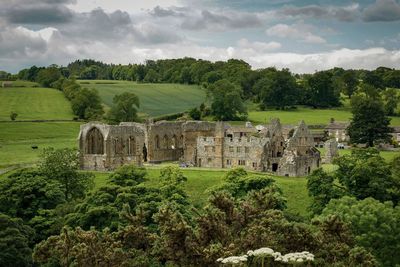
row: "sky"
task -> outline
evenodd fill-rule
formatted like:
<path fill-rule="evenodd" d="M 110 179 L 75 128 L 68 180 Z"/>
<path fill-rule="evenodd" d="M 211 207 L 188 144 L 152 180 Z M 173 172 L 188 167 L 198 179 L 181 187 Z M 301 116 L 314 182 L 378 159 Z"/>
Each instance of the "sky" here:
<path fill-rule="evenodd" d="M 115 64 L 142 63 L 149 59 L 157 59 L 191 57 L 215 61 L 233 58 L 242 59 L 249 63 L 254 69 L 274 66 L 278 68 L 288 68 L 296 73 L 309 73 L 334 67 L 373 69 L 380 66 L 400 68 L 400 0 L 338 0 L 334 1 L 322 0 L 127 0 L 0 0 L 0 70 L 16 73 L 21 69 L 34 65 L 45 66 L 52 64 L 65 65 L 77 59 L 89 58 Z"/>

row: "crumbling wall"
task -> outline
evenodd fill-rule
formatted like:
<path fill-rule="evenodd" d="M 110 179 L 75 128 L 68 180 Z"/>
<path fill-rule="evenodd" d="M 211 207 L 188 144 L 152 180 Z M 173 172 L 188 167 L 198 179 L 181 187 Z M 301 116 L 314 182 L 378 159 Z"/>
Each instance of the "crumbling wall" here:
<path fill-rule="evenodd" d="M 184 139 L 183 135 L 182 126 L 183 122 L 178 122 L 160 121 L 153 124 L 148 125 L 147 132 L 147 137 L 148 143 L 147 147 L 148 153 L 148 158 L 149 162 L 176 161 L 180 159 L 183 155 Z"/>
<path fill-rule="evenodd" d="M 293 136 L 288 140 L 288 143 L 282 158 L 279 163 L 277 171 L 278 174 L 284 176 L 304 176 L 310 174 L 312 171 L 320 166 L 320 154 L 318 150 L 314 147 L 314 139 L 311 132 L 303 121 L 299 125 L 294 132 Z"/>
<path fill-rule="evenodd" d="M 93 122 L 81 126 L 79 138 L 80 158 L 81 168 L 91 170 L 111 170 L 125 164 L 131 164 L 142 165 L 143 161 L 143 148 L 145 141 L 145 133 L 142 127 L 135 125 L 112 126 L 100 123 Z M 96 131 L 96 144 L 93 144 L 92 133 Z M 101 145 L 103 149 L 99 149 Z"/>

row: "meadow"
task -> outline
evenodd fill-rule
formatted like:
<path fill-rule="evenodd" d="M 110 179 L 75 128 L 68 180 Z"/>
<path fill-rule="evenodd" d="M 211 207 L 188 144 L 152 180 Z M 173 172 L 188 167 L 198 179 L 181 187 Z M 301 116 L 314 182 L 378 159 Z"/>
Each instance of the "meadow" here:
<path fill-rule="evenodd" d="M 112 101 L 114 96 L 125 92 L 130 92 L 134 93 L 139 97 L 140 103 L 139 113 L 142 117 L 157 116 L 176 113 L 183 112 L 200 105 L 204 101 L 206 96 L 205 91 L 196 85 L 168 84 L 160 84 L 138 83 L 130 81 L 110 81 L 88 80 L 78 80 L 82 87 L 97 89 L 104 104 L 109 107 L 113 105 Z"/>
<path fill-rule="evenodd" d="M 10 121 L 10 112 L 15 112 L 19 115 L 15 120 L 72 120 L 73 116 L 69 101 L 64 97 L 63 93 L 55 89 L 34 87 L 13 87 L 9 88 L 0 88 L 0 121 L 5 120 Z M 32 83 L 27 85 L 35 86 Z M 26 85 L 25 83 L 19 85 Z"/>
<path fill-rule="evenodd" d="M 77 147 L 77 140 L 80 122 L 70 122 L 4 122 L 0 123 L 0 169 L 12 165 L 36 163 L 43 148 L 50 147 L 58 148 L 71 147 Z M 32 149 L 32 145 L 38 146 L 38 149 Z"/>
<path fill-rule="evenodd" d="M 297 109 L 289 110 L 278 110 L 256 111 L 249 111 L 248 115 L 248 119 L 253 122 L 263 124 L 267 123 L 273 118 L 279 118 L 282 124 L 292 124 L 296 125 L 303 119 L 307 125 L 327 125 L 330 121 L 331 118 L 333 118 L 337 121 L 349 121 L 352 116 L 351 112 L 347 108 L 329 109 L 314 109 L 307 107 L 297 107 Z M 391 117 L 391 126 L 400 126 L 400 117 Z"/>

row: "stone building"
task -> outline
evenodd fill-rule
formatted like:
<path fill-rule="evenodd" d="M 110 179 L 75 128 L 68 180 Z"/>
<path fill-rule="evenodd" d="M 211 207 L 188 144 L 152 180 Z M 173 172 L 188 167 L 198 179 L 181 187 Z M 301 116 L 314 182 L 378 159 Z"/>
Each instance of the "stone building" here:
<path fill-rule="evenodd" d="M 279 120 L 272 120 L 269 125 L 259 126 L 254 127 L 248 122 L 245 127 L 232 126 L 221 122 L 184 121 L 173 122 L 169 121 L 151 122 L 143 124 L 137 123 L 122 123 L 118 125 L 109 125 L 93 122 L 81 126 L 79 137 L 79 144 L 81 155 L 81 165 L 82 169 L 101 170 L 111 170 L 124 164 L 132 164 L 141 165 L 145 162 L 158 163 L 165 161 L 179 161 L 182 165 L 212 168 L 225 168 L 242 167 L 249 170 L 272 172 L 286 176 L 303 176 L 320 165 L 320 153 L 314 148 L 313 137 L 304 122 L 295 128 L 293 136 L 285 140 Z"/>
<path fill-rule="evenodd" d="M 335 138 L 337 142 L 349 142 L 350 138 L 347 132 L 347 129 L 350 124 L 349 122 L 338 122 L 332 119 L 329 124 L 325 127 L 325 129 L 328 133 L 329 138 Z"/>

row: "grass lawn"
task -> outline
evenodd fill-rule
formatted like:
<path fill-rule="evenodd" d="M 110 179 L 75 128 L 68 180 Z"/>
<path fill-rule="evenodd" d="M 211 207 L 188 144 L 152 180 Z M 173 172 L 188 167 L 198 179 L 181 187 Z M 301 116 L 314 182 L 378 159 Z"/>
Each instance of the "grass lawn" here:
<path fill-rule="evenodd" d="M 37 120 L 41 119 L 48 120 L 72 120 L 73 116 L 69 101 L 64 97 L 63 93 L 57 90 L 48 88 L 28 87 L 12 87 L 10 88 L 0 88 L 0 120 L 10 120 L 10 113 L 15 111 L 18 115 L 17 120 Z"/>
<path fill-rule="evenodd" d="M 185 189 L 190 198 L 193 202 L 195 206 L 200 207 L 204 206 L 209 196 L 209 190 L 223 183 L 223 177 L 227 171 L 223 170 L 193 169 L 182 169 L 183 173 L 188 179 Z M 276 181 L 278 186 L 282 189 L 284 195 L 287 199 L 288 211 L 300 214 L 306 216 L 308 213 L 307 208 L 310 204 L 311 200 L 308 195 L 306 185 L 306 178 L 271 177 Z M 147 168 L 149 180 L 146 183 L 151 186 L 157 186 L 159 183 L 160 168 Z M 98 188 L 107 184 L 107 178 L 110 173 L 103 173 L 95 172 L 96 177 L 95 181 L 97 189 Z M 267 175 L 264 173 L 259 173 L 259 175 Z"/>
<path fill-rule="evenodd" d="M 302 119 L 309 125 L 327 125 L 332 117 L 337 121 L 349 121 L 352 116 L 351 112 L 346 109 L 320 109 L 316 110 L 311 108 L 303 107 L 299 107 L 294 110 L 287 110 L 283 111 L 279 110 L 255 111 L 250 111 L 248 115 L 249 120 L 255 123 L 262 123 L 264 124 L 269 122 L 271 118 L 279 118 L 282 124 L 298 124 Z M 391 117 L 391 125 L 396 126 L 400 126 L 400 117 Z"/>
<path fill-rule="evenodd" d="M 80 123 L 74 122 L 43 122 L 39 123 L 31 122 L 8 122 L 4 123 L 0 123 L 0 168 L 5 167 L 10 165 L 35 163 L 44 147 L 50 147 L 59 148 L 70 147 L 77 147 L 77 139 L 79 131 L 79 127 Z M 40 149 L 34 150 L 30 147 L 33 145 L 37 145 Z"/>
<path fill-rule="evenodd" d="M 140 107 L 139 112 L 144 115 L 157 116 L 181 112 L 186 111 L 201 104 L 205 99 L 205 91 L 196 85 L 168 84 L 153 84 L 139 83 L 128 81 L 111 81 L 89 80 L 78 80 L 82 87 L 93 88 L 97 89 L 103 102 L 108 106 L 113 106 L 112 100 L 115 95 L 125 92 L 133 92 L 139 97 L 140 103 Z"/>

